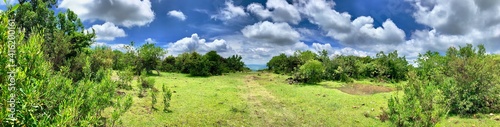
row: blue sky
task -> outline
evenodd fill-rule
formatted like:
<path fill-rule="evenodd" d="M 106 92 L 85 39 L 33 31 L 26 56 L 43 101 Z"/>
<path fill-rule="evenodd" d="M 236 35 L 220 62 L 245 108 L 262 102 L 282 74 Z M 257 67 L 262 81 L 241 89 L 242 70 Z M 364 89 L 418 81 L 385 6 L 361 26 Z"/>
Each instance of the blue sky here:
<path fill-rule="evenodd" d="M 86 29 L 95 28 L 97 36 L 95 45 L 106 45 L 118 50 L 123 45 L 135 41 L 137 46 L 149 41 L 168 50 L 170 56 L 189 51 L 195 51 L 203 53 L 213 50 L 226 57 L 235 54 L 242 55 L 246 64 L 264 64 L 273 56 L 283 53 L 290 55 L 296 50 L 328 50 L 331 56 L 340 55 L 374 56 L 379 51 L 390 52 L 396 50 L 410 61 L 414 60 L 420 53 L 430 50 L 444 52 L 449 46 L 459 46 L 468 43 L 486 45 L 488 53 L 499 53 L 500 27 L 500 2 L 494 1 L 464 0 L 460 1 L 450 0 L 281 0 L 141 0 L 59 0 L 59 8 L 55 11 L 73 10 L 84 22 Z M 5 9 L 3 2 L 0 9 Z"/>

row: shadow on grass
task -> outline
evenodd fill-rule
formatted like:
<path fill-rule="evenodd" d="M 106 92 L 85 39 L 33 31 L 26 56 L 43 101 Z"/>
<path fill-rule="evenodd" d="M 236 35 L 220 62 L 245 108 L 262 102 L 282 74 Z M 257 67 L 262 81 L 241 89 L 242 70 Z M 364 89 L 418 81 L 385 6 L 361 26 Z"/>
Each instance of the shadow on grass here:
<path fill-rule="evenodd" d="M 192 75 L 188 74 L 187 76 L 186 74 L 186 77 L 193 78 L 209 78 L 212 76 L 200 76 Z"/>
<path fill-rule="evenodd" d="M 302 87 L 307 86 L 319 86 L 322 84 L 314 83 L 296 83 L 298 84 L 294 84 L 292 85 L 297 85 Z"/>

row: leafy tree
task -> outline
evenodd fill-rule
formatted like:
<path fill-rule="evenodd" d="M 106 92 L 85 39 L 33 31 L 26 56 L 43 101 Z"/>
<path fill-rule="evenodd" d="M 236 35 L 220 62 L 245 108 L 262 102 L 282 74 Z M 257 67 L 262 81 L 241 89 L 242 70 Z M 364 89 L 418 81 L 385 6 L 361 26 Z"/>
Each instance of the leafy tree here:
<path fill-rule="evenodd" d="M 310 84 L 318 83 L 321 81 L 323 73 L 324 73 L 324 68 L 321 62 L 317 60 L 310 60 L 300 67 L 299 72 L 299 79 L 303 80 L 306 83 L 312 83 Z"/>
<path fill-rule="evenodd" d="M 498 61 L 495 61 L 485 54 L 485 49 L 483 45 L 479 45 L 476 50 L 470 43 L 464 47 L 460 47 L 458 50 L 452 47 L 448 50 L 446 58 L 447 60 L 445 75 L 454 79 L 452 84 L 445 90 L 445 95 L 450 99 L 451 111 L 452 113 L 465 114 L 472 114 L 480 112 L 483 113 L 496 112 L 500 112 L 500 95 L 500 89 L 497 84 L 500 84 L 498 79 L 500 67 L 498 65 Z"/>
<path fill-rule="evenodd" d="M 287 69 L 288 62 L 287 57 L 283 52 L 282 54 L 281 54 L 277 56 L 272 57 L 272 58 L 267 64 L 267 68 L 268 66 L 269 70 L 273 71 L 275 73 L 285 73 Z"/>
<path fill-rule="evenodd" d="M 99 69 L 104 68 L 112 68 L 113 64 L 113 53 L 110 47 L 98 46 L 94 48 L 94 49 L 91 53 L 91 71 L 94 72 L 98 72 Z M 95 77 L 97 73 L 93 73 L 95 74 L 91 77 Z"/>
<path fill-rule="evenodd" d="M 241 60 L 242 60 L 242 57 L 238 55 L 233 55 L 229 57 L 226 60 L 226 65 L 230 72 L 233 72 L 244 71 L 245 65 Z"/>
<path fill-rule="evenodd" d="M 309 50 L 305 51 L 296 51 L 294 54 L 294 56 L 298 57 L 298 58 L 300 61 L 300 65 L 302 65 L 309 61 L 310 60 L 316 60 L 318 59 L 318 55 Z"/>
<path fill-rule="evenodd" d="M 179 72 L 184 73 L 190 73 L 190 68 L 189 70 L 190 66 L 188 65 L 192 63 L 190 59 L 191 55 L 190 53 L 186 52 L 184 53 L 183 53 L 177 56 L 175 60 L 175 68 L 178 68 L 179 70 Z"/>
<path fill-rule="evenodd" d="M 167 52 L 160 47 L 155 46 L 153 43 L 147 43 L 143 45 L 138 49 L 138 56 L 140 60 L 139 60 L 142 64 L 144 66 L 137 66 L 137 68 L 135 69 L 139 70 L 146 69 L 147 74 L 148 73 L 151 73 L 152 70 L 156 70 L 159 76 L 159 72 L 157 68 L 160 64 L 160 57 L 162 57 Z"/>
<path fill-rule="evenodd" d="M 176 58 L 173 56 L 171 55 L 167 57 L 162 61 L 161 65 L 160 70 L 168 72 L 176 72 L 178 71 L 176 67 L 175 66 Z"/>
<path fill-rule="evenodd" d="M 117 50 L 113 50 L 113 67 L 111 67 L 115 70 L 122 70 L 126 68 L 126 64 L 127 60 L 125 58 L 125 54 L 121 51 Z"/>
<path fill-rule="evenodd" d="M 209 73 L 212 75 L 220 75 L 224 72 L 227 72 L 228 70 L 226 67 L 225 63 L 225 59 L 219 55 L 218 55 L 216 51 L 209 51 L 209 52 L 205 54 L 203 59 L 209 60 L 205 63 L 200 64 L 200 66 L 207 66 L 208 64 L 209 68 Z M 199 62 L 203 62 L 205 61 L 201 61 Z M 200 67 L 202 68 L 204 67 Z M 204 65 L 205 64 L 207 65 Z"/>
<path fill-rule="evenodd" d="M 191 74 L 193 76 L 208 76 L 212 73 L 210 73 L 211 64 L 207 57 L 204 57 L 196 52 L 193 52 L 190 57 L 188 62 L 187 63 L 187 68 L 189 68 L 189 74 Z"/>

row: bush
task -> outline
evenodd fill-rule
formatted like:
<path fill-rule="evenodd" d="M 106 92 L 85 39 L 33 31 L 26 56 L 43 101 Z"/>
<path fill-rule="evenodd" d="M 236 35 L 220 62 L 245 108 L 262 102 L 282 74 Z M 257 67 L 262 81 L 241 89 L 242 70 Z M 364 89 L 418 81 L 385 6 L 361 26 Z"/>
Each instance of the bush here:
<path fill-rule="evenodd" d="M 134 75 L 133 69 L 130 67 L 127 68 L 122 71 L 118 71 L 117 74 L 119 78 L 117 82 L 118 82 L 118 88 L 126 89 L 128 90 L 132 89 L 131 83 L 133 79 Z"/>
<path fill-rule="evenodd" d="M 312 83 L 310 84 L 318 83 L 321 81 L 324 70 L 323 64 L 317 60 L 310 60 L 300 67 L 299 72 L 300 79 L 304 79 L 302 80 L 306 83 Z"/>
<path fill-rule="evenodd" d="M 163 96 L 163 101 L 164 107 L 163 111 L 166 112 L 171 112 L 171 110 L 169 110 L 171 98 L 172 97 L 172 93 L 171 90 L 166 87 L 165 84 L 162 86 Z"/>
<path fill-rule="evenodd" d="M 389 112 L 388 112 L 390 121 L 399 126 L 427 126 L 425 127 L 433 126 L 441 120 L 447 116 L 449 109 L 447 105 L 446 99 L 441 89 L 439 89 L 441 84 L 423 79 L 418 78 L 414 72 L 409 72 L 409 78 L 410 78 L 408 82 L 403 88 L 404 93 L 401 97 L 397 95 L 390 98 L 388 104 Z"/>
<path fill-rule="evenodd" d="M 500 98 L 498 95 L 500 94 L 500 90 L 497 84 L 500 84 L 498 79 L 500 67 L 498 65 L 498 61 L 493 60 L 491 56 L 486 56 L 484 46 L 480 45 L 479 44 L 478 49 L 473 48 L 469 43 L 466 47 L 462 47 L 458 50 L 452 47 L 447 52 L 447 63 L 445 74 L 449 77 L 453 78 L 453 82 L 445 91 L 445 95 L 450 99 L 451 111 L 453 113 L 471 115 L 469 114 L 481 113 L 500 112 L 499 105 Z"/>

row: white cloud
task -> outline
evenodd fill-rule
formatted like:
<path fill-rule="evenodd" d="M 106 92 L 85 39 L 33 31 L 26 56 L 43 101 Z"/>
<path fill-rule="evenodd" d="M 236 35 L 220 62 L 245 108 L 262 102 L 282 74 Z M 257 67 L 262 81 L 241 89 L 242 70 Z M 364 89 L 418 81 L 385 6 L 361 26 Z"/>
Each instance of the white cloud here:
<path fill-rule="evenodd" d="M 144 42 L 149 43 L 154 43 L 152 44 L 156 43 L 156 40 L 151 38 L 148 38 L 144 40 L 146 41 Z"/>
<path fill-rule="evenodd" d="M 241 6 L 236 6 L 234 5 L 232 0 L 230 0 L 225 2 L 226 7 L 218 11 L 220 12 L 216 15 L 212 15 L 211 18 L 218 19 L 225 21 L 233 19 L 237 17 L 243 17 L 248 15 L 245 11 L 243 7 Z"/>
<path fill-rule="evenodd" d="M 138 26 L 142 26 L 146 25 L 150 23 L 154 20 L 155 15 L 152 9 L 150 0 L 89 0 L 63 0 L 58 7 L 71 9 L 73 11 L 84 21 L 88 20 L 92 21 L 97 20 L 102 20 L 107 22 L 111 22 L 118 25 L 122 25 L 126 27 Z"/>
<path fill-rule="evenodd" d="M 126 35 L 124 30 L 116 26 L 113 23 L 107 22 L 101 25 L 94 25 L 90 28 L 86 30 L 88 31 L 92 31 L 92 29 L 94 29 L 96 34 L 96 40 L 112 41 L 117 37 L 124 37 L 128 36 Z"/>
<path fill-rule="evenodd" d="M 170 43 L 166 45 L 169 54 L 176 55 L 185 52 L 191 52 L 195 51 L 200 53 L 204 53 L 209 51 L 214 50 L 218 52 L 225 52 L 229 50 L 229 48 L 227 45 L 225 40 L 221 39 L 217 39 L 212 42 L 206 42 L 206 40 L 201 38 L 196 33 L 191 35 L 191 37 L 186 37 L 179 40 L 175 42 Z"/>
<path fill-rule="evenodd" d="M 186 20 L 187 16 L 184 15 L 183 12 L 175 10 L 171 10 L 173 11 L 169 11 L 168 14 L 168 15 L 176 18 L 182 21 Z"/>
<path fill-rule="evenodd" d="M 430 27 L 430 30 L 417 30 L 412 33 L 411 39 L 398 45 L 379 47 L 378 48 L 389 50 L 393 50 L 397 49 L 400 53 L 407 56 L 407 59 L 415 59 L 418 55 L 418 53 L 423 53 L 429 50 L 443 52 L 452 46 L 456 47 L 465 45 L 467 43 L 474 44 L 472 45 L 484 44 L 487 52 L 500 52 L 500 24 L 500 1 L 463 0 L 459 1 L 451 0 L 409 0 L 417 10 L 417 11 L 412 14 L 417 22 Z"/>
<path fill-rule="evenodd" d="M 331 57 L 338 55 L 351 55 L 364 57 L 365 56 L 372 56 L 376 53 L 361 51 L 362 50 L 358 50 L 348 47 L 340 48 L 336 47 L 332 47 L 329 43 L 326 44 L 314 43 L 311 45 L 311 49 L 313 49 L 313 51 L 318 52 L 324 50 L 325 50 L 330 54 L 327 54 Z"/>
<path fill-rule="evenodd" d="M 257 3 L 253 3 L 247 6 L 247 10 L 255 14 L 260 18 L 262 19 L 271 18 L 273 21 L 278 22 L 286 22 L 294 24 L 298 24 L 301 20 L 301 17 L 299 12 L 296 7 L 291 4 L 290 4 L 285 0 L 268 0 L 266 4 L 267 8 L 268 9 L 264 9 L 264 8 L 261 4 Z"/>
<path fill-rule="evenodd" d="M 400 29 L 389 19 L 384 22 L 381 27 L 375 28 L 373 24 L 373 18 L 364 16 L 358 17 L 351 22 L 351 15 L 345 12 L 341 13 L 336 11 L 332 9 L 334 7 L 335 3 L 322 0 L 305 0 L 303 1 L 299 1 L 298 5 L 299 11 L 307 17 L 311 23 L 318 25 L 321 29 L 327 32 L 327 36 L 337 40 L 344 45 L 349 46 L 366 49 L 372 49 L 373 45 L 392 45 L 402 43 L 405 41 L 405 35 L 404 31 Z"/>
<path fill-rule="evenodd" d="M 102 46 L 110 47 L 113 50 L 119 50 L 125 52 L 126 50 L 126 48 L 125 47 L 130 45 L 126 44 L 112 44 L 101 42 L 96 42 L 92 44 L 91 43 L 91 47 Z M 134 49 L 136 48 L 132 47 L 133 50 L 136 50 Z"/>
<path fill-rule="evenodd" d="M 242 29 L 241 31 L 245 37 L 258 40 L 262 40 L 268 43 L 276 44 L 279 45 L 290 45 L 294 44 L 299 41 L 301 35 L 290 26 L 286 23 L 282 22 L 283 23 L 273 23 L 266 21 L 263 22 L 259 22 L 252 25 L 249 25 Z"/>
<path fill-rule="evenodd" d="M 265 19 L 271 17 L 272 15 L 272 13 L 268 10 L 264 8 L 262 4 L 258 3 L 253 3 L 249 5 L 248 4 L 247 9 L 248 11 L 254 14 L 259 18 L 261 19 Z"/>

